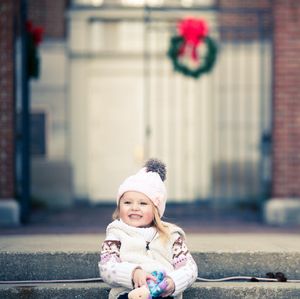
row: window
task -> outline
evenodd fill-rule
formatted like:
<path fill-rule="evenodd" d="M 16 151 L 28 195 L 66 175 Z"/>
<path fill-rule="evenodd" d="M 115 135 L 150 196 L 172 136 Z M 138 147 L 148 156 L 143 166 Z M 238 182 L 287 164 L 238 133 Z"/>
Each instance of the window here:
<path fill-rule="evenodd" d="M 35 112 L 31 113 L 31 154 L 34 156 L 45 156 L 46 154 L 46 116 L 44 112 Z"/>

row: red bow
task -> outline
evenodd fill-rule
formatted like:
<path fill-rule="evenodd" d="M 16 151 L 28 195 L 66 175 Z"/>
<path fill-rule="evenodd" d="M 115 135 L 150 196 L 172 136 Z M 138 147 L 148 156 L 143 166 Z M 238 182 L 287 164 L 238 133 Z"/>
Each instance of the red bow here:
<path fill-rule="evenodd" d="M 205 21 L 201 19 L 190 18 L 186 18 L 178 23 L 177 28 L 180 35 L 184 38 L 184 42 L 179 51 L 179 55 L 183 55 L 187 47 L 191 46 L 192 48 L 192 57 L 194 60 L 198 60 L 197 50 L 196 52 L 197 47 L 203 40 L 207 35 L 208 33 L 208 27 Z"/>
<path fill-rule="evenodd" d="M 26 21 L 26 28 L 28 33 L 32 34 L 33 38 L 33 39 L 35 46 L 39 45 L 41 42 L 43 37 L 44 29 L 41 27 L 34 27 L 31 21 Z"/>

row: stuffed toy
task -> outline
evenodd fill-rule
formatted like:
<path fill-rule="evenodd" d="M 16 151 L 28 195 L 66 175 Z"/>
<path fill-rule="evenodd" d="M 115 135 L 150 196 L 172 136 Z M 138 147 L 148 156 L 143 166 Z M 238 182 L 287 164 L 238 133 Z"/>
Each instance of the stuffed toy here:
<path fill-rule="evenodd" d="M 150 292 L 147 286 L 143 285 L 144 286 L 140 287 L 134 289 L 128 293 L 128 299 L 147 299 L 151 298 Z"/>
<path fill-rule="evenodd" d="M 151 299 L 157 297 L 158 297 L 163 293 L 167 286 L 167 284 L 165 280 L 164 281 L 165 276 L 165 272 L 158 271 L 154 271 L 151 273 L 156 279 L 156 281 L 151 280 L 153 279 L 148 279 L 147 281 L 148 287 L 144 286 L 137 288 L 133 290 L 128 294 L 128 298 L 131 299 Z"/>

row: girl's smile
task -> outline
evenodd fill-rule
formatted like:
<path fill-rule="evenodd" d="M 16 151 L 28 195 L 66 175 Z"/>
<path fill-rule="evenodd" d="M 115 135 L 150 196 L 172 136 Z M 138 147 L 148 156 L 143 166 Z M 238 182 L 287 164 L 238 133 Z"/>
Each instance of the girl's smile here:
<path fill-rule="evenodd" d="M 151 201 L 147 196 L 142 193 L 133 191 L 129 191 L 124 193 L 124 194 L 120 200 L 120 219 L 127 224 L 131 226 L 138 227 L 146 227 L 151 226 L 154 217 L 154 213 L 153 211 L 154 207 Z"/>
<path fill-rule="evenodd" d="M 130 218 L 139 219 L 143 216 L 135 214 L 134 214 L 129 214 L 129 216 Z"/>

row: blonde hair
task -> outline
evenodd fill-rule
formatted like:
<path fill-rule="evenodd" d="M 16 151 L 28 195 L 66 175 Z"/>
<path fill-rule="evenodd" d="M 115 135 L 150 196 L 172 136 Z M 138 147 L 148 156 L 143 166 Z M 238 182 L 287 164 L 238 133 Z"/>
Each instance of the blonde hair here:
<path fill-rule="evenodd" d="M 151 204 L 153 209 L 153 213 L 154 215 L 152 223 L 159 233 L 159 237 L 161 241 L 165 244 L 169 240 L 171 236 L 169 226 L 167 222 L 163 222 L 160 217 L 157 207 L 151 202 Z M 115 220 L 120 219 L 120 199 L 116 209 L 115 210 L 112 215 L 112 219 Z"/>
<path fill-rule="evenodd" d="M 154 216 L 153 223 L 154 227 L 158 230 L 160 239 L 161 239 L 164 244 L 169 240 L 170 240 L 171 234 L 170 236 L 170 231 L 168 223 L 162 221 L 159 214 L 158 209 L 153 204 L 154 210 Z"/>

